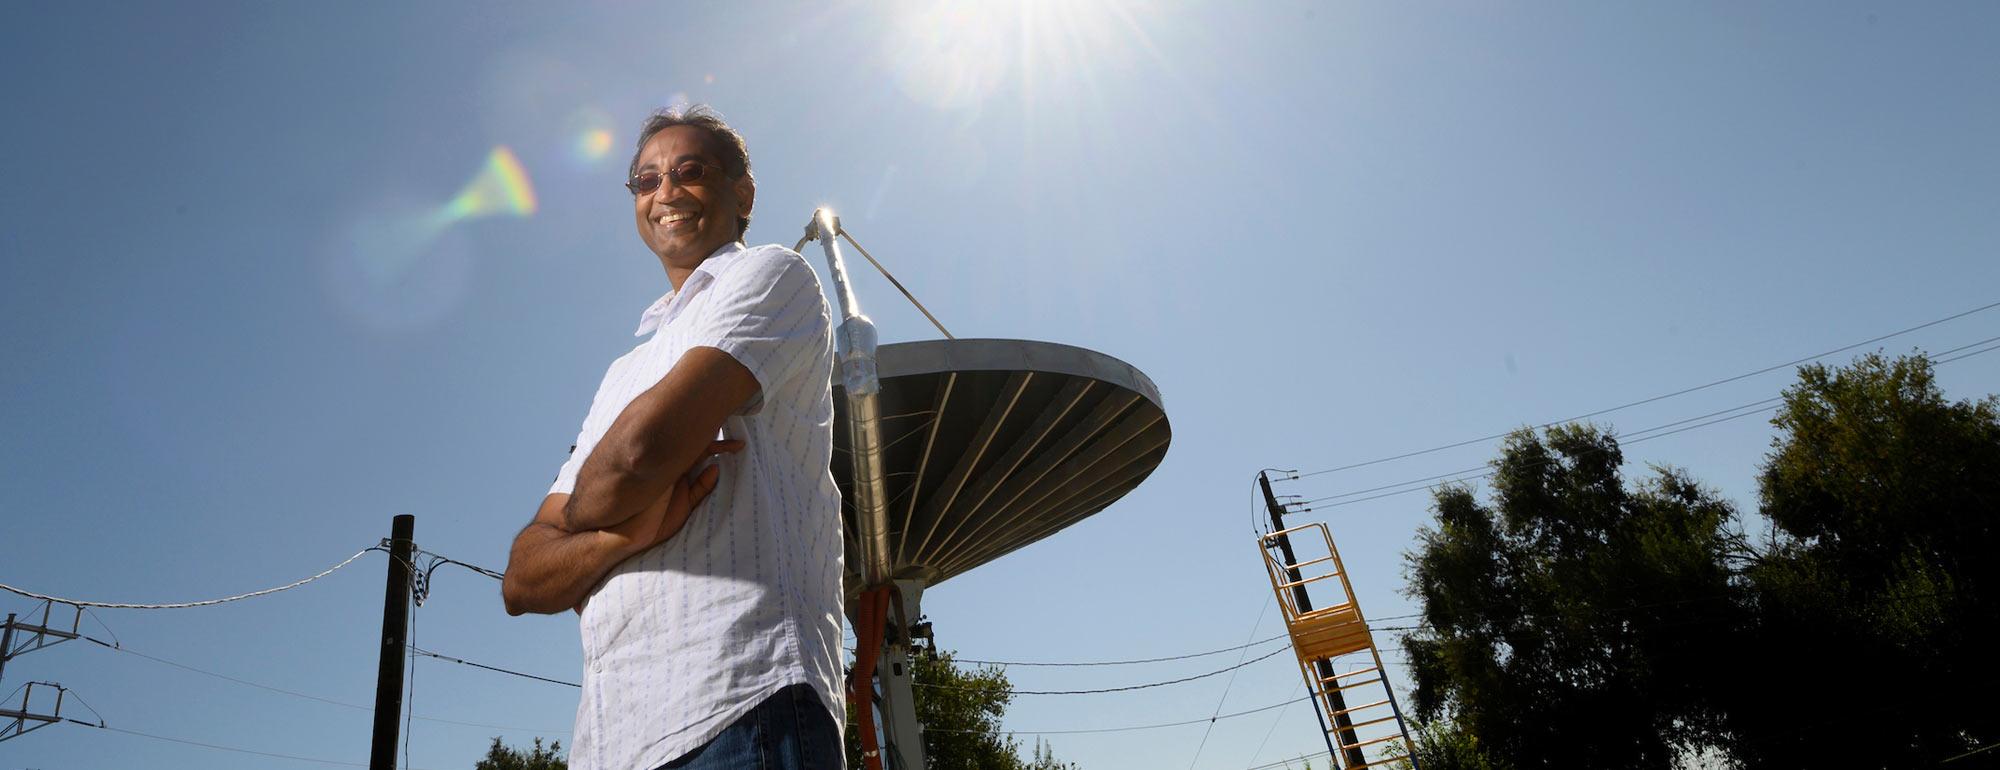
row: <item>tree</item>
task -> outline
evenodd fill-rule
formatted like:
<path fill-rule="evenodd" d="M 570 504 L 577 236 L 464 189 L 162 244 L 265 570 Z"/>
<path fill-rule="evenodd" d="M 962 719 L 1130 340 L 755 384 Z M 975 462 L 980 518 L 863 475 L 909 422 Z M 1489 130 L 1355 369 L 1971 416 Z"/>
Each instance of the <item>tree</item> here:
<path fill-rule="evenodd" d="M 923 728 L 924 749 L 929 768 L 937 770 L 1075 770 L 1075 765 L 1058 762 L 1047 745 L 1038 740 L 1030 758 L 1022 759 L 1020 741 L 1001 733 L 1000 722 L 1013 696 L 1011 686 L 1003 670 L 993 665 L 966 670 L 954 663 L 951 652 L 913 655 L 913 679 L 917 717 Z M 857 770 L 861 767 L 859 732 L 850 702 L 847 735 L 848 767 Z"/>
<path fill-rule="evenodd" d="M 1483 506 L 1465 487 L 1449 488 L 1436 493 L 1436 524 L 1419 531 L 1419 549 L 1407 558 L 1410 593 L 1422 601 L 1424 624 L 1404 641 L 1415 681 L 1414 714 L 1427 726 L 1418 752 L 1426 769 L 1466 767 L 1672 767 L 1677 756 L 1711 741 L 1716 717 L 1697 689 L 1712 633 L 1742 625 L 1741 610 L 1731 600 L 1732 577 L 1725 564 L 1742 548 L 1730 505 L 1673 469 L 1655 469 L 1655 476 L 1628 491 L 1619 471 L 1623 458 L 1617 439 L 1588 425 L 1549 429 L 1543 438 L 1525 430 L 1510 436 L 1495 467 L 1493 504 Z"/>
<path fill-rule="evenodd" d="M 2000 619 L 2000 399 L 1949 403 L 1936 386 L 1927 358 L 1870 355 L 1845 368 L 1805 367 L 1772 422 L 1779 431 L 1758 479 L 1764 537 L 1753 544 L 1733 522 L 1731 507 L 1678 471 L 1664 468 L 1629 492 L 1618 473 L 1622 460 L 1616 440 L 1587 425 L 1512 435 L 1498 460 L 1490 506 L 1460 487 L 1438 492 L 1434 519 L 1407 560 L 1410 593 L 1422 601 L 1425 627 L 1407 638 L 1425 768 L 1660 767 L 1723 759 L 1743 768 L 1928 766 L 2000 742 L 2000 709 L 1986 693 L 2000 681 L 2000 657 L 1993 654 Z"/>
<path fill-rule="evenodd" d="M 1771 527 L 1764 555 L 1745 571 L 1759 622 L 1744 645 L 1748 658 L 1785 663 L 1762 670 L 1755 686 L 1724 691 L 1722 699 L 1732 714 L 1731 754 L 1748 767 L 1906 767 L 1926 765 L 2000 739 L 2000 712 L 1987 692 L 2000 681 L 2000 662 L 1994 654 L 2000 618 L 2000 398 L 1949 403 L 1937 387 L 1929 361 L 1919 355 L 1891 360 L 1871 354 L 1844 368 L 1805 367 L 1773 422 L 1780 430 L 1759 479 L 1762 510 Z"/>
<path fill-rule="evenodd" d="M 506 746 L 497 735 L 493 740 L 486 757 L 476 763 L 475 770 L 567 770 L 567 763 L 563 755 L 560 741 L 556 741 L 544 748 L 541 737 L 534 738 L 531 748 L 525 750 Z"/>

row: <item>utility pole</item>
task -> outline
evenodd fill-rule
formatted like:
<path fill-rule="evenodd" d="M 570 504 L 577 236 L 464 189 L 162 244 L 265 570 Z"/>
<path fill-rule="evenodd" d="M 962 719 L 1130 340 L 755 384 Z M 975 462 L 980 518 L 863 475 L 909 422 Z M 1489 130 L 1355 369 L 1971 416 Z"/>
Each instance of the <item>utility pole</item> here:
<path fill-rule="evenodd" d="M 395 752 L 403 706 L 404 666 L 409 603 L 411 598 L 414 515 L 396 515 L 392 522 L 392 534 L 389 540 L 390 556 L 386 583 L 382 634 L 369 770 L 396 770 Z"/>
<path fill-rule="evenodd" d="M 1313 689 L 1326 689 L 1327 706 L 1332 709 L 1340 743 L 1347 746 L 1359 742 L 1348 714 L 1342 690 L 1330 685 L 1335 675 L 1330 661 L 1322 659 L 1315 661 L 1319 686 Z M 1267 472 L 1260 472 L 1258 480 L 1275 533 L 1281 533 L 1287 528 L 1282 521 L 1284 511 L 1273 493 Z M 1308 612 L 1313 608 L 1305 585 L 1299 584 L 1291 587 L 1296 605 L 1300 613 Z M 1288 535 L 1277 534 L 1275 538 L 1284 560 L 1282 564 L 1297 564 Z M 1354 767 L 1366 765 L 1366 756 L 1359 747 L 1345 749 L 1343 766 Z M 1302 579 L 1296 567 L 1286 570 L 1289 582 L 1296 583 Z M 1315 712 L 1324 736 L 1328 734 L 1323 716 L 1316 707 Z M 1329 753 L 1340 754 L 1335 748 L 1329 740 Z"/>
<path fill-rule="evenodd" d="M 64 603 L 76 610 L 69 630 L 52 627 L 53 600 L 43 600 L 41 608 L 43 616 L 40 623 L 18 621 L 15 613 L 8 613 L 4 627 L 0 627 L 0 673 L 4 672 L 5 664 L 14 657 L 62 642 L 81 638 L 79 631 L 82 606 Z M 63 720 L 61 709 L 66 688 L 51 682 L 30 681 L 24 685 L 20 707 L 16 709 L 0 703 L 0 741 L 5 741 Z M 31 710 L 33 696 L 38 685 L 56 690 L 55 709 L 45 715 Z M 17 644 L 16 630 L 33 634 Z"/>
<path fill-rule="evenodd" d="M 11 657 L 12 647 L 12 642 L 16 613 L 8 613 L 5 627 L 0 630 L 0 681 L 4 681 L 4 670 L 7 659 Z"/>

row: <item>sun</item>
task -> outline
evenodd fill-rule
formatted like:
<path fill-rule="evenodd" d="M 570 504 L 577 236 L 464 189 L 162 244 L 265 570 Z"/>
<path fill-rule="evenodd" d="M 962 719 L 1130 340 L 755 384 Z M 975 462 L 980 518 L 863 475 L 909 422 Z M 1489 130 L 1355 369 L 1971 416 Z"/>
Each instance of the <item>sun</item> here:
<path fill-rule="evenodd" d="M 1146 29 L 1159 18 L 1152 7 L 1138 0 L 1010 0 L 979 2 L 968 0 L 930 0 L 894 5 L 883 51 L 902 91 L 916 101 L 943 110 L 975 114 L 997 96 L 1011 88 L 1029 109 L 1038 104 L 1096 101 L 1107 80 L 1127 74 L 1144 60 L 1166 67 Z"/>

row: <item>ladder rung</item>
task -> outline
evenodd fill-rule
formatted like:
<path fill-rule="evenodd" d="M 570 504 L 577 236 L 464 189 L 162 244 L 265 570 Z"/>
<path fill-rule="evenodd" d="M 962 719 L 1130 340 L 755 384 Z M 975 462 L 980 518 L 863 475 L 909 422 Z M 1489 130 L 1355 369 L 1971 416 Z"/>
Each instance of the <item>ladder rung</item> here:
<path fill-rule="evenodd" d="M 1389 735 L 1352 744 L 1341 744 L 1337 747 L 1343 751 L 1350 749 L 1355 749 L 1391 740 L 1401 739 L 1403 736 L 1399 733 Z M 1330 731 L 1328 732 L 1338 732 L 1343 731 L 1340 727 Z"/>
<path fill-rule="evenodd" d="M 1357 675 L 1379 671 L 1379 667 L 1370 667 L 1333 675 L 1334 676 L 1321 678 L 1319 683 L 1326 684 L 1341 679 Z"/>
<path fill-rule="evenodd" d="M 1384 706 L 1389 705 L 1390 701 L 1386 699 L 1385 700 L 1360 706 L 1348 708 L 1341 711 L 1335 712 L 1334 716 L 1351 714 L 1359 711 Z"/>
<path fill-rule="evenodd" d="M 1341 692 L 1346 690 L 1382 682 L 1382 678 L 1375 678 L 1356 682 L 1322 690 L 1321 692 Z"/>
<path fill-rule="evenodd" d="M 1329 731 L 1331 732 L 1352 732 L 1360 728 L 1395 720 L 1398 718 L 1393 714 L 1389 716 L 1362 722 L 1357 722 L 1343 726 L 1336 726 Z M 1357 746 L 1367 745 L 1368 741 L 1354 745 Z M 1390 737 L 1397 737 L 1397 734 Z"/>
<path fill-rule="evenodd" d="M 1292 588 L 1325 579 L 1329 577 L 1335 577 L 1341 574 L 1337 572 L 1333 572 L 1293 581 L 1286 582 L 1279 585 L 1280 590 Z"/>
<path fill-rule="evenodd" d="M 1300 568 L 1330 561 L 1335 558 L 1331 555 L 1312 560 L 1283 566 L 1285 570 L 1295 570 Z"/>

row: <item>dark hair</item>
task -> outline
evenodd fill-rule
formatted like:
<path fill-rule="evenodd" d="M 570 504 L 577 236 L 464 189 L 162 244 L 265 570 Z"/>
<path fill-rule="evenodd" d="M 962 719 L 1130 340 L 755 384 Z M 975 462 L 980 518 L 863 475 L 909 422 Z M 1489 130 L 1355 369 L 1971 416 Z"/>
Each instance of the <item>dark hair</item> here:
<path fill-rule="evenodd" d="M 691 126 L 707 133 L 709 148 L 723 164 L 726 176 L 731 179 L 750 177 L 754 183 L 745 139 L 727 123 L 718 112 L 704 103 L 684 106 L 663 108 L 652 113 L 643 124 L 638 137 L 634 154 L 628 167 L 628 179 L 637 173 L 640 155 L 651 138 L 662 130 L 679 126 Z M 738 217 L 738 240 L 742 239 L 749 225 L 750 216 Z"/>

